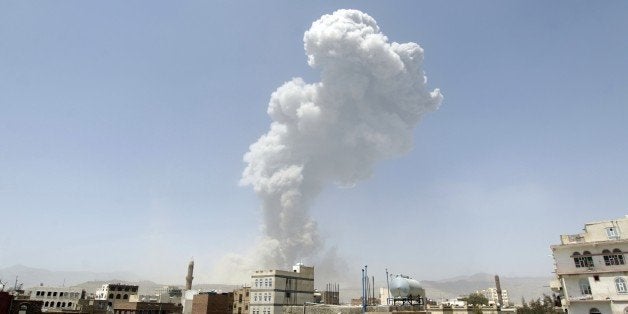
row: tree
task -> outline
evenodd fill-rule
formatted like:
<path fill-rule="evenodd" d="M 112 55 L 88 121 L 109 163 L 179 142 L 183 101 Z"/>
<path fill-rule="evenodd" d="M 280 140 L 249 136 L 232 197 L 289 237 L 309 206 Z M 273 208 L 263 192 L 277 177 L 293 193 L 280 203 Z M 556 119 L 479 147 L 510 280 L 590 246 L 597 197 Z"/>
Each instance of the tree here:
<path fill-rule="evenodd" d="M 467 303 L 474 306 L 483 305 L 488 305 L 488 300 L 483 294 L 479 293 L 471 293 L 466 299 Z"/>
<path fill-rule="evenodd" d="M 552 314 L 563 313 L 555 309 L 554 304 L 555 303 L 550 296 L 544 294 L 543 299 L 539 298 L 530 301 L 529 304 L 526 304 L 524 299 L 522 299 L 522 307 L 517 309 L 517 314 Z"/>

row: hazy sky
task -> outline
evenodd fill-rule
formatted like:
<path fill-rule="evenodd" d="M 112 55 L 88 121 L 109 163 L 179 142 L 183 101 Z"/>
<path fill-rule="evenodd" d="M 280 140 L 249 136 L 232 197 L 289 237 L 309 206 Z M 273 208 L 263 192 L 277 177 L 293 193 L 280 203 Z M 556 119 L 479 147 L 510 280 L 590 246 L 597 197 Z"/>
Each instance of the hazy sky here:
<path fill-rule="evenodd" d="M 549 246 L 558 242 L 560 234 L 578 233 L 586 222 L 616 218 L 628 213 L 628 3 L 624 1 L 485 1 L 463 2 L 437 1 L 360 2 L 322 1 L 247 2 L 237 1 L 130 1 L 82 2 L 1 1 L 0 6 L 0 206 L 2 226 L 0 233 L 0 268 L 18 264 L 57 270 L 132 271 L 154 281 L 183 283 L 188 259 L 195 257 L 197 282 L 210 280 L 215 264 L 226 254 L 247 252 L 260 238 L 261 204 L 251 188 L 237 185 L 244 169 L 243 154 L 270 126 L 266 111 L 271 92 L 296 76 L 308 82 L 320 81 L 319 73 L 308 66 L 302 37 L 313 21 L 340 8 L 356 8 L 374 17 L 391 42 L 418 42 L 425 51 L 424 68 L 430 89 L 440 88 L 445 98 L 440 108 L 426 116 L 414 131 L 414 147 L 409 154 L 377 164 L 371 178 L 351 188 L 326 187 L 310 209 L 327 247 L 336 247 L 358 279 L 361 265 L 368 264 L 371 273 L 383 278 L 384 268 L 411 275 L 420 280 L 484 272 L 515 276 L 551 276 L 552 267 Z"/>

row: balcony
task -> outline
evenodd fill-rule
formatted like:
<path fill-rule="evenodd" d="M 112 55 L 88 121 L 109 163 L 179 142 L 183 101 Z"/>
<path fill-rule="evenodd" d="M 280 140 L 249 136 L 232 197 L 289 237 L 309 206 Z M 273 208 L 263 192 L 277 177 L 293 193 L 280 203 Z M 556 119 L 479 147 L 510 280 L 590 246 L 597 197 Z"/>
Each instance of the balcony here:
<path fill-rule="evenodd" d="M 582 296 L 577 296 L 569 297 L 569 301 L 571 302 L 576 301 L 582 301 L 593 300 L 593 296 L 591 295 L 580 295 Z"/>

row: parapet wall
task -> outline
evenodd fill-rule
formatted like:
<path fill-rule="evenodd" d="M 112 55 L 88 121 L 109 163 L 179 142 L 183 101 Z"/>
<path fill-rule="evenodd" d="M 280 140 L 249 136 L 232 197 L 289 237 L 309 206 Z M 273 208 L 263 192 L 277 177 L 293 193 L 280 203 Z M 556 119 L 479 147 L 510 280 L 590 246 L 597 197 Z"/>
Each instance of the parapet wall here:
<path fill-rule="evenodd" d="M 368 314 L 437 314 L 454 313 L 459 314 L 470 313 L 474 313 L 473 308 L 453 308 L 431 307 L 426 310 L 420 310 L 416 307 L 410 306 L 368 306 L 367 309 Z M 283 309 L 282 314 L 362 314 L 362 310 L 361 306 L 315 304 L 310 304 L 303 306 L 284 306 Z M 515 309 L 498 310 L 494 307 L 482 307 L 482 313 L 489 314 L 511 314 L 515 312 Z"/>

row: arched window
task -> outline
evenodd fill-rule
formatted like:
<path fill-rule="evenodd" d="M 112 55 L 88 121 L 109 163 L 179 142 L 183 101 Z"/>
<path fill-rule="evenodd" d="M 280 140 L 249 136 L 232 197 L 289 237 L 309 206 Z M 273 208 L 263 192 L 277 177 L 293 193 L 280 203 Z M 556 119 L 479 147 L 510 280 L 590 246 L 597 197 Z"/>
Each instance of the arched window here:
<path fill-rule="evenodd" d="M 624 265 L 625 264 L 623 254 L 620 249 L 614 249 L 612 253 L 608 250 L 604 250 L 602 251 L 604 260 L 606 266 L 620 265 Z"/>
<path fill-rule="evenodd" d="M 615 283 L 616 289 L 618 293 L 624 293 L 628 292 L 626 282 L 623 278 L 619 277 L 615 278 Z"/>
<path fill-rule="evenodd" d="M 600 314 L 602 313 L 598 310 L 600 309 L 595 308 L 591 308 L 589 311 L 589 314 Z"/>
<path fill-rule="evenodd" d="M 68 306 L 71 307 L 72 306 L 72 302 L 68 302 Z"/>
<path fill-rule="evenodd" d="M 48 307 L 49 306 L 49 302 L 47 300 L 44 304 L 45 307 Z"/>
<path fill-rule="evenodd" d="M 123 297 L 123 299 L 126 299 L 124 300 L 128 299 L 128 294 L 124 294 Z"/>
<path fill-rule="evenodd" d="M 624 265 L 625 264 L 624 259 L 623 252 L 619 249 L 617 248 L 613 250 L 613 252 L 617 257 L 620 265 Z"/>
<path fill-rule="evenodd" d="M 588 251 L 584 251 L 582 255 L 578 252 L 574 252 L 572 255 L 575 265 L 577 268 L 586 267 L 592 267 L 594 266 L 592 257 L 590 252 Z"/>
<path fill-rule="evenodd" d="M 590 295 L 592 294 L 590 285 L 588 279 L 584 278 L 579 280 L 579 284 L 580 290 L 582 295 Z"/>
<path fill-rule="evenodd" d="M 62 307 L 66 307 L 66 302 L 63 302 L 62 305 Z"/>
<path fill-rule="evenodd" d="M 110 293 L 108 298 L 111 299 L 115 298 L 113 297 L 115 296 L 111 293 Z"/>
<path fill-rule="evenodd" d="M 116 299 L 121 299 L 121 294 L 117 294 L 116 297 Z"/>
<path fill-rule="evenodd" d="M 61 307 L 61 302 L 57 302 L 56 305 L 56 307 Z"/>

